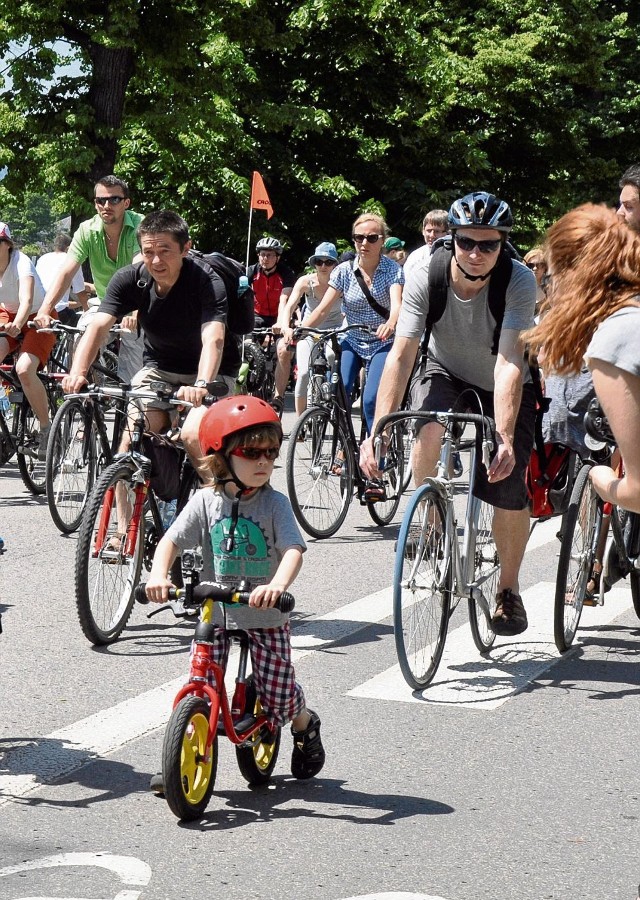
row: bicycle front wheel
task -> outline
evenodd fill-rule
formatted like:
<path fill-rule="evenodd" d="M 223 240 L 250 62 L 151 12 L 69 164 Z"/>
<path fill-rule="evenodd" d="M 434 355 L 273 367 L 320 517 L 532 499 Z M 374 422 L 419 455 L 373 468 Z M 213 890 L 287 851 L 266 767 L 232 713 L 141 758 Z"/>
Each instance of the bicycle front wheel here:
<path fill-rule="evenodd" d="M 336 533 L 344 521 L 352 498 L 354 483 L 353 457 L 349 445 L 346 431 L 342 425 L 328 409 L 316 407 L 305 411 L 295 424 L 290 434 L 286 464 L 286 473 L 288 493 L 297 521 L 308 534 L 316 538 L 328 537 Z"/>
<path fill-rule="evenodd" d="M 268 782 L 275 767 L 279 751 L 281 735 L 281 727 L 272 733 L 263 725 L 263 730 L 253 735 L 246 744 L 237 746 L 236 751 L 237 762 L 241 773 L 249 785 L 259 785 Z M 257 717 L 262 714 L 262 708 L 256 692 L 253 676 L 249 676 L 247 680 L 245 705 L 242 718 L 248 715 L 253 715 Z"/>
<path fill-rule="evenodd" d="M 579 624 L 589 580 L 592 576 L 592 570 L 602 517 L 601 512 L 602 506 L 589 477 L 591 467 L 587 465 L 581 468 L 575 480 L 568 509 L 563 518 L 562 539 L 557 572 L 554 608 L 554 635 L 556 646 L 561 653 L 567 651 L 573 642 Z"/>
<path fill-rule="evenodd" d="M 47 500 L 52 519 L 58 529 L 64 533 L 69 534 L 78 529 L 87 500 L 95 479 L 97 463 L 96 436 L 92 426 L 92 414 L 80 399 L 69 399 L 59 409 L 52 424 L 49 440 L 45 472 Z"/>
<path fill-rule="evenodd" d="M 181 820 L 192 820 L 200 817 L 208 804 L 214 787 L 218 757 L 218 739 L 216 734 L 211 745 L 207 748 L 210 707 L 205 699 L 187 695 L 174 709 L 167 725 L 164 738 L 162 757 L 163 786 L 166 800 L 172 812 Z"/>
<path fill-rule="evenodd" d="M 120 537 L 120 528 L 124 529 L 124 523 L 118 524 L 117 503 L 129 523 L 134 513 L 136 492 L 132 477 L 132 466 L 122 461 L 116 461 L 104 469 L 92 493 L 80 527 L 76 558 L 76 604 L 82 630 L 89 641 L 96 645 L 110 644 L 118 638 L 130 617 L 134 601 L 134 588 L 140 577 L 144 546 L 144 516 L 135 512 L 137 523 L 133 548 L 127 549 L 128 541 Z"/>
<path fill-rule="evenodd" d="M 491 623 L 491 618 L 495 614 L 500 574 L 500 564 L 493 534 L 493 507 L 484 501 L 475 500 L 478 505 L 477 524 L 475 528 L 475 544 L 473 582 L 480 590 L 487 605 L 489 613 L 488 617 L 480 604 L 470 596 L 469 601 L 469 619 L 472 635 L 476 646 L 481 653 L 487 652 L 494 643 L 496 635 Z"/>
<path fill-rule="evenodd" d="M 385 490 L 386 500 L 367 504 L 368 511 L 373 521 L 377 524 L 383 526 L 389 525 L 393 519 L 398 509 L 404 489 L 404 466 L 405 462 L 403 433 L 400 427 L 395 427 L 392 433 L 385 460 L 385 466 L 382 475 L 382 480 Z"/>
<path fill-rule="evenodd" d="M 397 543 L 394 574 L 393 597 L 394 634 L 400 668 L 407 683 L 415 690 L 422 690 L 432 681 L 442 657 L 449 619 L 453 582 L 453 575 L 446 531 L 445 504 L 431 485 L 423 485 L 413 495 L 404 516 Z"/>

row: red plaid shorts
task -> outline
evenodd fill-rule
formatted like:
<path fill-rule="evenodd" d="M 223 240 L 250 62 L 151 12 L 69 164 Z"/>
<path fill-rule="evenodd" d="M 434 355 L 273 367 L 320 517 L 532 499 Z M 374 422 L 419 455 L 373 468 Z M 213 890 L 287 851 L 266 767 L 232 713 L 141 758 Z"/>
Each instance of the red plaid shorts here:
<path fill-rule="evenodd" d="M 248 629 L 250 651 L 254 684 L 264 713 L 278 726 L 283 726 L 297 716 L 305 707 L 305 698 L 302 688 L 295 680 L 295 673 L 291 658 L 290 625 L 287 621 L 283 626 L 269 629 Z M 231 642 L 223 628 L 216 627 L 212 651 L 214 660 L 226 670 L 227 661 Z"/>

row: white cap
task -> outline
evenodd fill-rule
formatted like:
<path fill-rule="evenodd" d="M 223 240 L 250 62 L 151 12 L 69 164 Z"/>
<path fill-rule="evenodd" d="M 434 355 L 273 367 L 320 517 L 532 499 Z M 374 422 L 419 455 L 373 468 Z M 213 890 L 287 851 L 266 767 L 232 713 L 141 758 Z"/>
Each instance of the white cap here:
<path fill-rule="evenodd" d="M 7 240 L 12 242 L 11 232 L 8 225 L 4 222 L 0 222 L 0 240 Z"/>

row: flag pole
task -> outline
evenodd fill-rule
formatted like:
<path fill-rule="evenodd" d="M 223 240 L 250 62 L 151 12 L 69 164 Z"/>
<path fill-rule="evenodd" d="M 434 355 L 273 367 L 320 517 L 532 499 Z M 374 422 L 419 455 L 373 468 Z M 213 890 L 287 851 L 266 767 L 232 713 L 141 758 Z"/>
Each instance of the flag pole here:
<path fill-rule="evenodd" d="M 253 208 L 254 207 L 250 206 L 249 218 L 248 229 L 247 246 L 246 255 L 246 269 L 248 270 L 249 266 L 251 237 L 252 217 Z"/>

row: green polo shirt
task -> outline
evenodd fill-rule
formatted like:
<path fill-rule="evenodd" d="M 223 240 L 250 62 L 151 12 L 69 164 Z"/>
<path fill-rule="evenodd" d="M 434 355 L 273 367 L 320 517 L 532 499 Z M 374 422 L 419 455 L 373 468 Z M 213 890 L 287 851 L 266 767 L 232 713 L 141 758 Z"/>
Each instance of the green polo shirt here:
<path fill-rule="evenodd" d="M 136 235 L 137 228 L 143 218 L 142 214 L 127 210 L 124 217 L 123 226 L 119 241 L 116 261 L 112 260 L 108 255 L 104 233 L 104 224 L 98 214 L 79 226 L 74 235 L 67 254 L 81 265 L 88 258 L 98 299 L 104 299 L 108 284 L 115 272 L 131 263 L 134 257 L 140 250 Z"/>

